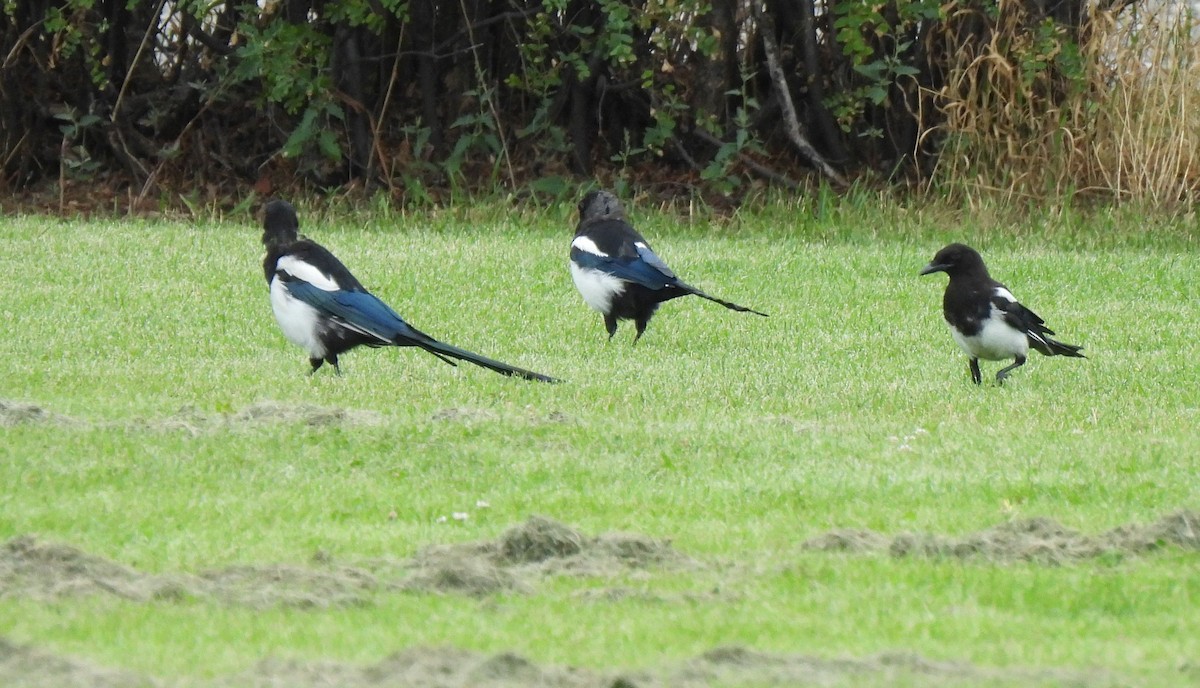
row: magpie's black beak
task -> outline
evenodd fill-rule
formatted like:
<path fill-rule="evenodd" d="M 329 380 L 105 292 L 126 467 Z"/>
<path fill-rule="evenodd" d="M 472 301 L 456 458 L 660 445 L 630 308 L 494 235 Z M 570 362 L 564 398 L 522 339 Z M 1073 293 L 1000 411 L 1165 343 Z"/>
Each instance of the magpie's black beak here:
<path fill-rule="evenodd" d="M 919 276 L 921 276 L 937 272 L 945 271 L 950 265 L 931 262 L 920 271 Z"/>

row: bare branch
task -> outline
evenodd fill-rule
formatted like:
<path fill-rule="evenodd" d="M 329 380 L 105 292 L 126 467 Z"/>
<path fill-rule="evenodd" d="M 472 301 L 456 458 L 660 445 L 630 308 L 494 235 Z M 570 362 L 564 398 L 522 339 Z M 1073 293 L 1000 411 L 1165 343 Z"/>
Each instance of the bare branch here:
<path fill-rule="evenodd" d="M 806 138 L 800 126 L 795 108 L 779 58 L 779 50 L 775 40 L 775 28 L 773 20 L 760 2 L 753 3 L 772 81 L 779 96 L 785 127 L 785 131 L 802 156 L 815 166 L 823 175 L 841 186 L 849 185 L 844 177 L 825 160 Z"/>
<path fill-rule="evenodd" d="M 793 191 L 802 188 L 800 184 L 783 174 L 772 169 L 743 153 L 737 152 L 737 158 L 756 174 Z M 702 128 L 698 127 L 690 132 L 698 138 L 714 146 L 722 146 L 726 143 Z M 688 156 L 694 167 L 698 167 Z M 679 150 L 682 152 L 682 145 Z"/>
<path fill-rule="evenodd" d="M 166 0 L 160 0 L 151 18 L 150 23 L 145 32 L 133 59 L 128 66 L 127 72 L 112 109 L 111 121 L 115 122 L 120 114 L 121 104 L 130 85 L 140 59 L 148 44 L 153 33 L 157 30 L 159 18 Z"/>
<path fill-rule="evenodd" d="M 228 56 L 234 52 L 234 48 L 227 44 L 223 43 L 213 36 L 204 31 L 197 19 L 186 9 L 182 9 L 181 14 L 181 24 L 185 32 L 203 46 L 222 56 Z"/>

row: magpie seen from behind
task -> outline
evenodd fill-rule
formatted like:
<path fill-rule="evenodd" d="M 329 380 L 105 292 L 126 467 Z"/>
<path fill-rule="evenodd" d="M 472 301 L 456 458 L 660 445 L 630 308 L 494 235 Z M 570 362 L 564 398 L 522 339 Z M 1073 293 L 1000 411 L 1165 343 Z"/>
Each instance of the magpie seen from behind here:
<path fill-rule="evenodd" d="M 967 353 L 973 382 L 980 385 L 982 379 L 978 362 L 980 358 L 988 360 L 1015 360 L 996 374 L 996 383 L 1001 385 L 1011 371 L 1025 364 L 1028 351 L 1032 348 L 1047 356 L 1058 355 L 1085 358 L 1080 347 L 1055 340 L 1050 335 L 1056 334 L 1045 326 L 1042 318 L 1018 302 L 1005 285 L 991 278 L 980 254 L 966 245 L 954 243 L 943 247 L 921 271 L 920 276 L 943 271 L 950 277 L 943 299 L 943 315 L 956 342 Z"/>
<path fill-rule="evenodd" d="M 584 196 L 578 206 L 580 218 L 571 246 L 569 267 L 575 285 L 587 304 L 602 314 L 610 340 L 615 335 L 619 320 L 634 319 L 636 330 L 635 344 L 643 334 L 649 321 L 661 303 L 681 296 L 694 295 L 715 302 L 735 311 L 752 313 L 766 317 L 767 314 L 712 296 L 684 282 L 655 254 L 646 241 L 627 220 L 620 202 L 611 192 L 594 190 Z"/>
<path fill-rule="evenodd" d="M 555 378 L 508 365 L 438 341 L 409 325 L 390 307 L 369 292 L 333 254 L 321 245 L 298 234 L 299 224 L 294 207 L 284 200 L 274 200 L 265 205 L 263 243 L 267 250 L 263 265 L 274 316 L 287 339 L 308 352 L 312 375 L 326 362 L 340 375 L 339 355 L 355 347 L 416 346 L 455 366 L 453 359 L 464 360 L 505 375 L 546 382 L 558 382 Z"/>

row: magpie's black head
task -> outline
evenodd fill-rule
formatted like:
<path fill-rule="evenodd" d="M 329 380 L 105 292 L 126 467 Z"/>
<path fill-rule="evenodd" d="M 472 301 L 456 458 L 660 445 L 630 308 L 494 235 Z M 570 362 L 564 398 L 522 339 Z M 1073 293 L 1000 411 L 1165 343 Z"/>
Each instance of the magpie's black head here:
<path fill-rule="evenodd" d="M 946 272 L 952 279 L 958 275 L 981 274 L 987 277 L 987 271 L 984 263 L 979 253 L 970 247 L 960 243 L 953 243 L 946 246 L 936 253 L 932 261 L 921 270 L 920 275 L 925 275 L 937 272 Z"/>
<path fill-rule="evenodd" d="M 624 220 L 624 213 L 620 201 L 614 194 L 604 190 L 594 190 L 587 193 L 579 203 L 578 208 L 580 215 L 580 223 L 597 219 L 613 219 Z"/>
<path fill-rule="evenodd" d="M 286 201 L 277 199 L 269 202 L 264 206 L 264 231 L 262 239 L 265 246 L 281 246 L 297 241 L 299 224 L 296 212 L 293 206 Z"/>

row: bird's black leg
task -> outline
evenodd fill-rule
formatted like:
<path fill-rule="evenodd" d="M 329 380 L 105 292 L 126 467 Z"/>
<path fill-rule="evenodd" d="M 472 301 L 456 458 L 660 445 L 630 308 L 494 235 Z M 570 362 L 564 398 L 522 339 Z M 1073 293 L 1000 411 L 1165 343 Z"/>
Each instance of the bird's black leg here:
<path fill-rule="evenodd" d="M 635 320 L 636 335 L 633 343 L 635 345 L 642 336 L 648 324 L 649 316 L 644 318 L 639 318 Z"/>
<path fill-rule="evenodd" d="M 340 368 L 337 355 L 331 355 L 327 356 L 325 360 L 334 368 L 336 375 L 340 376 L 341 374 Z"/>
<path fill-rule="evenodd" d="M 609 336 L 609 340 L 611 340 L 615 334 L 618 326 L 616 317 L 607 314 L 603 316 L 604 318 L 604 324 Z"/>
<path fill-rule="evenodd" d="M 1006 378 L 1011 371 L 1025 364 L 1026 362 L 1026 357 L 1021 356 L 1017 356 L 1013 364 L 1002 369 L 997 373 L 996 378 L 997 384 L 1003 384 L 1004 379 Z"/>
<path fill-rule="evenodd" d="M 322 366 L 324 362 L 322 358 L 310 358 L 309 360 L 311 367 L 309 375 L 315 374 L 318 369 Z"/>
<path fill-rule="evenodd" d="M 969 362 L 970 369 L 973 382 L 978 385 L 981 384 L 981 374 L 977 358 L 972 357 Z"/>
<path fill-rule="evenodd" d="M 639 306 L 633 317 L 636 329 L 636 336 L 634 340 L 635 345 L 644 333 L 650 321 L 658 308 L 659 303 L 652 303 L 648 304 L 643 304 Z"/>

